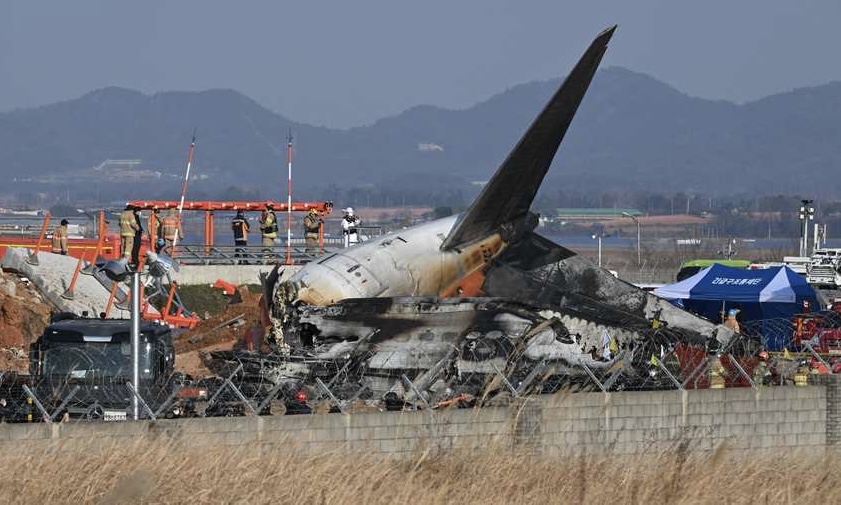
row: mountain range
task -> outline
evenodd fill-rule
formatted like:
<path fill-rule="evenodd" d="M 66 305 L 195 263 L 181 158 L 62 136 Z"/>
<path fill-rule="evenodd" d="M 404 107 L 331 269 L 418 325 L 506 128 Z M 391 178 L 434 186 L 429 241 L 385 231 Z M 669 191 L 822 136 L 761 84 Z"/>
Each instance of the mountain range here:
<path fill-rule="evenodd" d="M 487 180 L 561 81 L 555 80 L 517 85 L 465 110 L 448 110 L 432 106 L 418 106 L 370 125 L 341 130 L 304 125 L 267 109 L 236 91 L 164 92 L 148 95 L 122 88 L 106 87 L 70 101 L 0 113 L 0 176 L 28 180 L 81 173 L 109 159 L 140 159 L 144 168 L 181 178 L 191 134 L 197 128 L 197 145 L 194 174 L 204 175 L 207 185 L 266 188 L 276 184 L 285 196 L 286 172 L 286 138 L 290 130 L 294 137 L 294 183 L 299 190 L 320 193 L 331 187 L 399 187 L 452 189 Z M 743 104 L 691 97 L 647 75 L 616 67 L 600 70 L 557 156 L 544 187 L 573 191 L 644 190 L 720 193 L 751 192 L 762 194 L 804 192 L 828 196 L 841 189 L 841 181 L 833 176 L 841 165 L 841 82 L 799 89 Z"/>

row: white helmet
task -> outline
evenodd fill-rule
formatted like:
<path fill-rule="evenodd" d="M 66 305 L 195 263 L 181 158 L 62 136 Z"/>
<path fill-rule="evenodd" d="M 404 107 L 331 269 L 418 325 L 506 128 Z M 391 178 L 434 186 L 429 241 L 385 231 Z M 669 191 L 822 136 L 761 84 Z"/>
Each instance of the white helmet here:
<path fill-rule="evenodd" d="M 353 208 L 351 207 L 349 207 L 345 209 L 342 211 L 351 216 L 353 216 L 354 212 Z"/>

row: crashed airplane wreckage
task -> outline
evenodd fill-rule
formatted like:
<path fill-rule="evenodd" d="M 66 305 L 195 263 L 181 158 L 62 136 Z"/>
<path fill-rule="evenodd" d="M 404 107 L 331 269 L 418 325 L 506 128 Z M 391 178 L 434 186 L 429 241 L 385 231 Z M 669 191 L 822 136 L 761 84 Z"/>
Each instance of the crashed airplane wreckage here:
<path fill-rule="evenodd" d="M 585 382 L 594 369 L 622 369 L 627 380 L 647 374 L 650 357 L 681 343 L 705 348 L 715 341 L 726 342 L 732 332 L 681 310 L 617 278 L 569 250 L 533 232 L 539 220 L 529 208 L 607 48 L 616 26 L 599 34 L 466 213 L 395 232 L 310 262 L 286 280 L 277 267 L 264 281 L 272 330 L 269 340 L 277 352 L 272 358 L 261 355 L 255 375 L 274 384 L 288 383 L 287 392 L 318 379 L 341 399 L 366 389 L 374 397 L 396 405 L 442 400 L 463 394 L 481 398 L 507 388 L 514 395 L 530 390 L 551 391 L 564 384 Z M 608 338 L 624 359 L 601 357 Z M 654 323 L 654 319 L 668 323 L 668 331 Z"/>

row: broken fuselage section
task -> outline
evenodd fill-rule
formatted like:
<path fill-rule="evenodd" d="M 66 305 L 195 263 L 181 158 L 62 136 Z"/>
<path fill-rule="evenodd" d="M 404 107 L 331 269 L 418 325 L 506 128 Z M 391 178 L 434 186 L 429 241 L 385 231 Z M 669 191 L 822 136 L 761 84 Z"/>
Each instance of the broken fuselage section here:
<path fill-rule="evenodd" d="M 537 389 L 553 388 L 571 378 L 584 375 L 583 365 L 593 368 L 609 367 L 613 362 L 582 352 L 578 336 L 570 332 L 558 313 L 507 300 L 491 298 L 448 299 L 415 297 L 350 299 L 326 307 L 300 306 L 291 320 L 296 322 L 287 328 L 288 344 L 321 360 L 354 361 L 350 368 L 361 371 L 357 380 L 377 398 L 392 398 L 407 402 L 413 399 L 442 400 L 456 395 L 485 396 L 494 392 L 493 380 L 504 378 L 524 391 L 529 385 L 520 381 L 539 365 L 544 375 L 534 382 Z"/>
<path fill-rule="evenodd" d="M 604 377 L 600 370 L 619 371 L 630 387 L 648 377 L 650 358 L 680 343 L 705 347 L 712 339 L 727 340 L 728 331 L 685 312 L 652 295 L 621 280 L 569 250 L 531 232 L 510 246 L 505 242 L 469 276 L 453 279 L 431 266 L 427 270 L 436 290 L 455 285 L 460 297 L 423 294 L 424 284 L 408 270 L 400 274 L 376 279 L 377 264 L 393 245 L 409 247 L 414 243 L 402 232 L 387 235 L 370 244 L 331 255 L 329 263 L 335 266 L 337 255 L 346 267 L 345 288 L 361 291 L 372 285 L 382 296 L 395 291 L 389 281 L 395 279 L 410 296 L 341 297 L 337 300 L 309 299 L 309 293 L 325 293 L 315 288 L 329 276 L 296 276 L 281 282 L 276 271 L 270 278 L 272 317 L 282 332 L 284 354 L 308 356 L 317 362 L 333 362 L 327 369 L 344 370 L 355 391 L 365 387 L 374 397 L 394 404 L 443 401 L 461 394 L 483 399 L 501 393 L 551 392 L 566 384 L 591 390 L 597 386 L 589 379 L 591 372 Z M 477 291 L 480 296 L 464 297 L 467 290 Z M 655 318 L 661 322 L 660 328 L 651 328 Z"/>
<path fill-rule="evenodd" d="M 411 227 L 334 253 L 307 264 L 287 279 L 276 269 L 265 282 L 272 341 L 279 353 L 291 356 L 306 354 L 321 360 L 347 360 L 339 369 L 349 371 L 374 392 L 402 402 L 468 386 L 484 397 L 493 382 L 502 383 L 512 394 L 530 385 L 538 376 L 559 378 L 594 377 L 593 368 L 614 366 L 614 355 L 624 348 L 623 365 L 649 361 L 651 345 L 661 349 L 679 341 L 702 345 L 717 336 L 716 327 L 618 279 L 569 250 L 534 233 L 539 218 L 529 209 L 600 63 L 616 27 L 611 27 L 597 36 L 468 209 L 462 214 Z M 653 317 L 669 321 L 669 332 L 651 326 Z"/>

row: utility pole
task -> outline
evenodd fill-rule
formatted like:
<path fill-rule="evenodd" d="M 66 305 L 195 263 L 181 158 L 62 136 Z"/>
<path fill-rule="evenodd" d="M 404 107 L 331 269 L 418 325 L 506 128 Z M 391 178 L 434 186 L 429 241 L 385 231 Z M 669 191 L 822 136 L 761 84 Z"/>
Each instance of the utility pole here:
<path fill-rule="evenodd" d="M 731 258 L 738 253 L 732 246 L 736 243 L 736 239 L 729 239 L 726 245 L 726 249 L 721 250 L 721 254 L 728 260 L 733 259 Z"/>
<path fill-rule="evenodd" d="M 815 208 L 812 206 L 813 200 L 803 199 L 800 207 L 798 216 L 801 222 L 800 256 L 804 257 L 809 255 L 809 244 L 808 239 L 809 233 L 808 229 L 810 220 L 814 220 Z"/>
<path fill-rule="evenodd" d="M 287 151 L 288 169 L 288 180 L 287 203 L 287 219 L 286 264 L 291 265 L 292 263 L 291 250 L 291 238 L 292 216 L 291 212 L 292 206 L 292 162 L 293 154 L 292 133 L 290 127 L 287 139 L 288 141 Z"/>
<path fill-rule="evenodd" d="M 637 228 L 637 243 L 638 269 L 641 269 L 641 224 L 639 220 L 634 216 L 627 212 L 621 212 L 622 215 L 629 218 L 636 224 Z"/>
<path fill-rule="evenodd" d="M 185 179 L 183 180 L 178 208 L 178 227 L 183 230 L 182 217 L 185 197 L 189 181 L 190 172 L 194 157 L 196 141 L 196 130 L 194 127 L 191 143 L 188 152 L 186 163 Z M 174 256 L 179 235 L 176 231 L 169 254 Z M 154 244 L 152 244 L 152 249 L 154 249 Z"/>
<path fill-rule="evenodd" d="M 603 232 L 600 231 L 595 234 L 592 235 L 592 238 L 597 240 L 598 242 L 598 267 L 601 268 L 602 266 L 602 242 Z"/>

